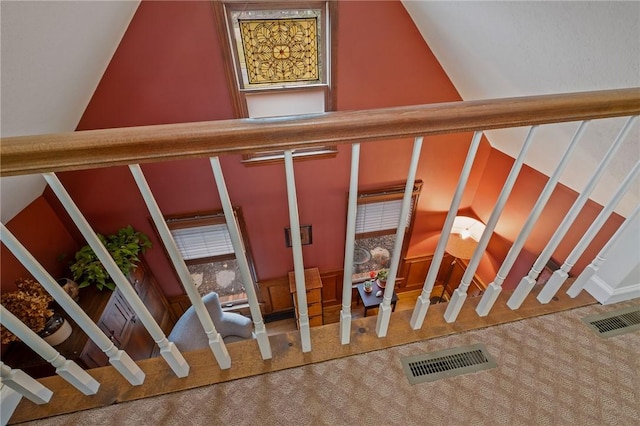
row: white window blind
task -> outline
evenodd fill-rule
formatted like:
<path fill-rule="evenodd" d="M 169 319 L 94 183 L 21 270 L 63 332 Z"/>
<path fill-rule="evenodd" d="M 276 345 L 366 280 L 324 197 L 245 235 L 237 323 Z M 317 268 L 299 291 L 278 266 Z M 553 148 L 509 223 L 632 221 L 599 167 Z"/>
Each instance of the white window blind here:
<path fill-rule="evenodd" d="M 358 204 L 356 218 L 356 234 L 396 229 L 398 227 L 401 211 L 402 199 L 379 202 Z M 406 225 L 408 226 L 410 222 L 411 213 L 410 211 L 407 218 Z"/>
<path fill-rule="evenodd" d="M 170 230 L 174 239 L 182 255 L 184 260 L 188 260 L 219 256 L 222 255 L 233 254 L 234 251 L 226 223 Z"/>

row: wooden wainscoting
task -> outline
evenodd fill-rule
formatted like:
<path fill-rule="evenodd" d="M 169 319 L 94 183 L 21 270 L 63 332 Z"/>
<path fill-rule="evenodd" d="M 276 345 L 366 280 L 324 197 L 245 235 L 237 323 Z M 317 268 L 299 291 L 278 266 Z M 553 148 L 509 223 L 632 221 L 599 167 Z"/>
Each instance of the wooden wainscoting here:
<path fill-rule="evenodd" d="M 402 288 L 408 290 L 416 290 L 422 288 L 433 259 L 433 255 L 424 256 L 409 258 L 405 258 L 401 269 L 404 280 L 403 279 Z"/>
<path fill-rule="evenodd" d="M 452 293 L 458 286 L 468 266 L 469 260 L 464 260 L 455 258 L 449 254 L 445 253 L 437 276 L 434 291 L 439 287 L 440 291 L 446 287 L 445 300 L 448 300 Z M 404 279 L 397 292 L 416 290 L 422 288 L 433 259 L 433 255 L 429 255 L 410 258 L 405 258 L 402 268 Z M 468 291 L 468 296 L 477 296 L 483 294 L 487 285 L 478 275 L 474 275 Z"/>

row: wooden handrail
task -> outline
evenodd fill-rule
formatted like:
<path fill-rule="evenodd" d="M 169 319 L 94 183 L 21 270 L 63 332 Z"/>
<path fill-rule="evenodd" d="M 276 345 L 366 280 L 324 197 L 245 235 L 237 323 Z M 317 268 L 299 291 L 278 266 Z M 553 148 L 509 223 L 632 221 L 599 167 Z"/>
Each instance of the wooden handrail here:
<path fill-rule="evenodd" d="M 246 119 L 158 125 L 84 131 L 56 134 L 10 137 L 0 139 L 1 176 L 84 169 L 120 165 L 254 152 L 264 150 L 284 149 L 432 135 L 593 119 L 640 114 L 640 88 L 473 101 L 466 101 L 359 111 L 346 111 L 282 118 Z"/>

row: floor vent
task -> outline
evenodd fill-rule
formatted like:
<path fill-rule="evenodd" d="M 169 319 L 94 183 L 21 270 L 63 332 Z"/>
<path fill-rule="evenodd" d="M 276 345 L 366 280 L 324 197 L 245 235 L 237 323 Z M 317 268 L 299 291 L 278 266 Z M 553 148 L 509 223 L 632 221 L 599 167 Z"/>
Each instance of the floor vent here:
<path fill-rule="evenodd" d="M 588 316 L 581 319 L 600 336 L 605 338 L 628 333 L 633 331 L 640 330 L 640 306 L 633 306 L 619 310 L 613 311 L 603 314 Z"/>
<path fill-rule="evenodd" d="M 414 384 L 433 381 L 443 378 L 456 376 L 497 367 L 497 365 L 482 343 L 473 345 L 449 349 L 415 356 L 407 357 L 401 359 L 402 364 L 410 384 Z"/>

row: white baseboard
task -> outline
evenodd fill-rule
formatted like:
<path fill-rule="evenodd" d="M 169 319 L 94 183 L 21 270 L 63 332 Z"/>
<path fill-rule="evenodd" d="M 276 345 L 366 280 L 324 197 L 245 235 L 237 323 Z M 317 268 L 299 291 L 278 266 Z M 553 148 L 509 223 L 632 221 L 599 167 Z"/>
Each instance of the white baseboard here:
<path fill-rule="evenodd" d="M 614 289 L 609 286 L 610 285 L 596 275 L 593 275 L 585 286 L 585 290 L 603 305 L 611 304 L 633 299 L 640 298 L 640 283 L 626 286 L 622 288 Z"/>

